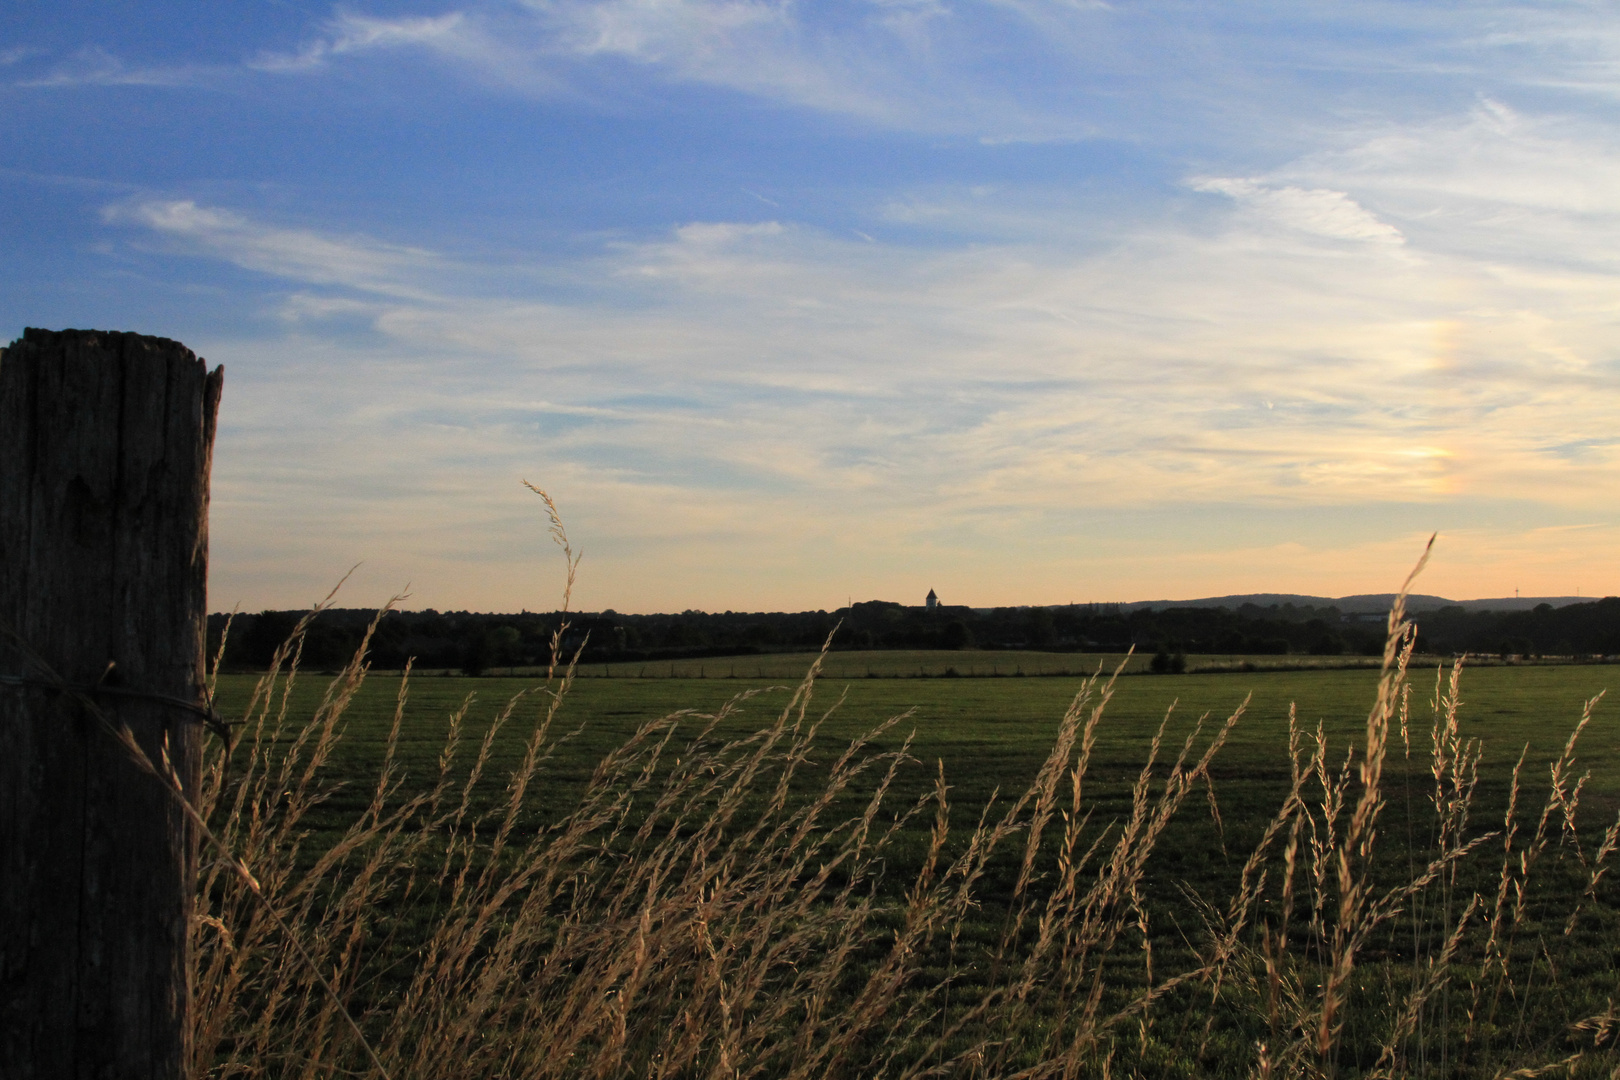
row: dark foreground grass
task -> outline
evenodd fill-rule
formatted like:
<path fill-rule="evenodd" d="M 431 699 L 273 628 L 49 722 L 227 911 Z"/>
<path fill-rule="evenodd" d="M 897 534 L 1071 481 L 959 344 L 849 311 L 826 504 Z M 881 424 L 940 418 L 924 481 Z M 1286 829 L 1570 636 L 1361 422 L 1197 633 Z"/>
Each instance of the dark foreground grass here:
<path fill-rule="evenodd" d="M 206 879 L 197 929 L 198 1075 L 464 1077 L 525 1076 L 1383 1076 L 1612 1075 L 1617 922 L 1610 860 L 1620 773 L 1615 725 L 1600 708 L 1573 750 L 1568 739 L 1612 668 L 1487 668 L 1468 672 L 1404 669 L 1409 633 L 1398 625 L 1385 669 L 1074 678 L 865 678 L 858 654 L 833 655 L 841 676 L 777 686 L 771 672 L 698 678 L 485 679 L 340 676 L 265 683 L 225 676 L 217 688 L 222 712 L 248 718 L 228 770 L 220 758 L 206 808 L 225 842 L 257 877 L 257 889 L 218 859 Z M 327 994 L 264 911 L 280 911 L 336 992 Z M 365 1029 L 371 1050 L 343 1028 L 340 1005 Z"/>

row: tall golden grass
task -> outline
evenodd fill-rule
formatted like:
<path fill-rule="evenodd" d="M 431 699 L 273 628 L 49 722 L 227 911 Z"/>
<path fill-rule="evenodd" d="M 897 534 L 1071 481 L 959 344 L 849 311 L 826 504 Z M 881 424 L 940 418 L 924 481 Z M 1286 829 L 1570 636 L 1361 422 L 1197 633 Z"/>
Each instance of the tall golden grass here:
<path fill-rule="evenodd" d="M 815 763 L 822 708 L 814 663 L 769 724 L 743 737 L 728 736 L 746 693 L 716 712 L 652 718 L 601 761 L 575 806 L 541 820 L 534 797 L 565 731 L 573 664 L 559 655 L 544 686 L 512 700 L 477 741 L 464 740 L 466 707 L 449 718 L 434 777 L 406 777 L 397 760 L 410 680 L 402 680 L 393 726 L 366 805 L 324 851 L 307 848 L 346 708 L 367 675 L 364 645 L 307 717 L 289 715 L 306 619 L 259 682 L 235 745 L 212 758 L 197 808 L 218 843 L 201 877 L 192 932 L 193 1076 L 457 1078 L 628 1077 L 1103 1077 L 1223 1074 L 1268 1077 L 1618 1075 L 1613 1005 L 1570 1018 L 1541 990 L 1558 945 L 1588 918 L 1616 926 L 1605 876 L 1620 834 L 1620 819 L 1596 836 L 1580 825 L 1576 746 L 1597 702 L 1587 703 L 1534 814 L 1521 759 L 1500 824 L 1474 822 L 1481 749 L 1459 726 L 1461 664 L 1436 684 L 1426 745 L 1411 706 L 1414 630 L 1399 599 L 1390 614 L 1382 674 L 1359 745 L 1344 748 L 1290 720 L 1288 792 L 1245 857 L 1230 896 L 1191 899 L 1200 926 L 1156 926 L 1151 859 L 1201 788 L 1218 821 L 1210 768 L 1243 710 L 1169 748 L 1160 728 L 1117 822 L 1093 822 L 1088 773 L 1115 679 L 1088 679 L 1058 722 L 1050 753 L 1026 789 L 955 822 L 943 766 L 926 796 L 891 808 L 897 777 L 914 766 L 899 715 Z M 1421 857 L 1385 858 L 1381 838 L 1397 761 L 1424 774 Z M 524 752 L 515 769 L 492 768 L 498 733 L 522 723 Z M 571 583 L 577 561 L 547 499 Z M 1555 915 L 1536 884 L 1554 862 Z"/>

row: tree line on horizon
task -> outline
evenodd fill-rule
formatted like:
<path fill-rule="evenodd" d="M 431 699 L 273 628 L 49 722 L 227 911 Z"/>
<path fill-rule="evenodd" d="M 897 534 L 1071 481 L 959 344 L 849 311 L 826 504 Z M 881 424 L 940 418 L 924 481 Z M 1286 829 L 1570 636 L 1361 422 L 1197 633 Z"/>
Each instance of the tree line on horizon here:
<path fill-rule="evenodd" d="M 689 611 L 655 614 L 523 612 L 517 614 L 394 610 L 384 614 L 370 643 L 371 663 L 378 669 L 399 669 L 412 657 L 418 668 L 453 670 L 469 674 L 545 663 L 552 633 L 561 621 L 570 623 L 563 646 L 569 656 L 583 645 L 582 663 L 615 663 L 818 650 L 831 633 L 833 650 L 969 649 L 1105 653 L 1283 655 L 1381 655 L 1384 638 L 1383 619 L 1324 606 L 1283 604 L 1124 610 L 1118 605 L 1071 605 L 975 609 L 961 606 L 919 607 L 870 600 L 836 611 L 754 613 Z M 1620 656 L 1620 597 L 1554 608 L 1546 603 L 1530 611 L 1469 611 L 1457 605 L 1416 613 L 1421 653 L 1527 656 Z M 305 612 L 266 611 L 234 617 L 223 659 L 227 669 L 262 669 Z M 303 664 L 321 668 L 337 667 L 350 657 L 376 612 L 360 609 L 329 609 L 316 616 L 304 643 Z M 217 652 L 228 616 L 209 617 L 210 656 Z"/>

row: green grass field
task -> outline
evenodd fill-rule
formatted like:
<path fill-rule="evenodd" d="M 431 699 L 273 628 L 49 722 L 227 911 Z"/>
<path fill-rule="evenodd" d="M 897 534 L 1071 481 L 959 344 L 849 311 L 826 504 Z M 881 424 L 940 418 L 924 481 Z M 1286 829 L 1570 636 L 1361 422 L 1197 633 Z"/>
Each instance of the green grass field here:
<path fill-rule="evenodd" d="M 886 740 L 914 732 L 912 754 L 929 765 L 941 759 L 959 803 L 981 803 L 996 786 L 1008 790 L 1027 784 L 1048 752 L 1060 718 L 1083 681 L 1080 677 L 1008 678 L 903 678 L 918 666 L 932 675 L 943 669 L 939 658 L 951 657 L 963 673 L 988 663 L 1029 674 L 1117 665 L 1123 658 L 1034 653 L 879 653 L 833 653 L 816 689 L 817 710 L 831 710 L 821 740 L 831 748 L 904 711 L 912 713 Z M 1361 736 L 1378 676 L 1375 669 L 1308 669 L 1177 675 L 1132 674 L 1118 681 L 1100 731 L 1097 764 L 1105 768 L 1135 769 L 1160 721 L 1171 712 L 1170 733 L 1179 734 L 1206 713 L 1216 724 L 1252 697 L 1221 758 L 1219 772 L 1236 780 L 1285 773 L 1289 705 L 1305 728 L 1321 723 L 1341 748 Z M 794 655 L 742 661 L 710 660 L 677 663 L 677 677 L 584 677 L 575 683 L 561 717 L 565 727 L 583 729 L 556 758 L 550 772 L 557 778 L 580 778 L 642 723 L 678 711 L 711 712 L 739 693 L 758 691 L 729 726 L 733 735 L 767 723 L 814 657 Z M 1555 757 L 1588 699 L 1607 690 L 1620 668 L 1575 665 L 1465 668 L 1463 688 L 1465 734 L 1486 743 L 1485 775 L 1505 775 L 1525 745 L 1532 763 Z M 476 733 L 517 694 L 532 694 L 545 683 L 542 677 L 417 676 L 411 681 L 403 746 L 407 772 L 423 772 L 436 760 L 448 716 L 468 700 L 470 730 Z M 371 675 L 347 711 L 346 735 L 333 768 L 354 779 L 373 775 L 393 716 L 401 680 L 393 674 Z M 1620 702 L 1600 708 L 1583 748 L 1594 794 L 1620 795 Z M 496 744 L 497 761 L 515 762 L 527 733 L 522 718 L 537 716 L 545 699 L 532 695 Z M 252 691 L 255 676 L 225 675 L 218 685 L 218 705 L 227 717 L 240 713 Z M 303 673 L 294 692 L 291 715 L 308 715 L 329 679 Z M 1413 700 L 1413 740 L 1426 745 L 1432 716 L 1426 700 Z M 1413 674 L 1414 698 L 1435 691 L 1435 668 Z M 900 677 L 866 679 L 867 669 Z"/>
<path fill-rule="evenodd" d="M 1210 770 L 1225 836 L 1210 829 L 1211 819 L 1193 814 L 1160 855 L 1185 870 L 1189 859 L 1201 869 L 1195 884 L 1217 891 L 1242 857 L 1212 858 L 1225 839 L 1228 851 L 1243 852 L 1279 805 L 1288 788 L 1288 724 L 1291 705 L 1302 729 L 1321 724 L 1337 756 L 1360 744 L 1379 673 L 1365 668 L 1131 676 L 1118 679 L 1100 727 L 1091 766 L 1092 794 L 1102 812 L 1120 813 L 1162 721 L 1173 748 L 1203 719 L 1207 735 L 1242 706 L 1245 711 Z M 1023 792 L 1049 753 L 1063 713 L 1084 682 L 1080 677 L 1005 678 L 866 678 L 865 670 L 902 672 L 946 654 L 845 653 L 817 683 L 812 713 L 825 716 L 817 741 L 821 749 L 798 781 L 801 791 L 820 783 L 815 763 L 828 761 L 850 741 L 895 716 L 905 717 L 870 745 L 873 751 L 894 750 L 908 737 L 913 764 L 897 776 L 890 802 L 903 807 L 928 790 L 941 764 L 957 811 L 977 813 L 996 795 Z M 678 712 L 710 715 L 739 695 L 751 694 L 719 733 L 739 738 L 767 725 L 790 697 L 791 685 L 772 671 L 764 678 L 698 678 L 696 661 L 687 677 L 584 678 L 574 682 L 552 735 L 569 734 L 539 774 L 533 795 L 534 819 L 550 820 L 573 808 L 597 764 L 646 722 Z M 1532 780 L 1539 781 L 1573 729 L 1585 701 L 1605 691 L 1617 669 L 1604 666 L 1490 667 L 1464 670 L 1462 734 L 1482 743 L 1480 810 L 1499 817 L 1514 764 L 1523 750 Z M 466 705 L 466 740 L 478 740 L 494 717 L 516 700 L 514 715 L 492 744 L 491 773 L 516 767 L 530 732 L 549 702 L 540 677 L 413 677 L 398 752 L 406 786 L 425 786 L 435 774 L 449 716 Z M 384 674 L 369 677 L 345 713 L 344 736 L 327 770 L 329 782 L 343 785 L 311 820 L 321 829 L 337 830 L 359 808 L 382 757 L 399 696 L 400 677 Z M 1409 743 L 1393 751 L 1390 772 L 1403 800 L 1422 800 L 1433 785 L 1428 758 L 1437 675 L 1450 676 L 1436 666 L 1414 676 Z M 1620 801 L 1620 710 L 1600 708 L 1579 750 L 1589 807 L 1611 816 Z M 311 715 L 330 679 L 303 674 L 290 701 L 290 716 Z M 218 704 L 228 717 L 246 705 L 254 677 L 222 676 Z M 801 678 L 812 657 L 793 657 L 780 675 Z M 1027 669 L 1045 665 L 1062 654 L 1032 654 Z M 1023 667 L 1021 654 L 1002 654 L 1000 663 Z"/>
<path fill-rule="evenodd" d="M 793 1052 L 820 1062 L 818 1038 L 868 1064 L 890 1053 L 984 1075 L 1045 1075 L 1069 1054 L 1081 1075 L 1110 1075 L 1096 1054 L 1120 1054 L 1117 1075 L 1496 1075 L 1506 1067 L 1539 1067 L 1591 1042 L 1589 1064 L 1615 1063 L 1594 1034 L 1569 1026 L 1601 1011 L 1616 986 L 1613 884 L 1597 875 L 1606 828 L 1620 805 L 1620 725 L 1600 703 L 1564 782 L 1563 806 L 1579 805 L 1577 836 L 1545 807 L 1550 763 L 1615 670 L 1602 666 L 1487 666 L 1463 671 L 1457 729 L 1436 785 L 1431 697 L 1449 672 L 1413 664 L 1407 731 L 1392 722 L 1366 872 L 1387 883 L 1414 879 L 1436 851 L 1457 857 L 1381 920 L 1338 911 L 1334 847 L 1355 827 L 1356 771 L 1340 772 L 1350 747 L 1363 748 L 1380 673 L 1367 668 L 1146 675 L 1140 659 L 1115 682 L 1071 817 L 1056 816 L 1027 881 L 1020 878 L 1024 836 L 1041 815 L 1030 803 L 991 856 L 974 853 L 1006 810 L 1031 789 L 1085 680 L 1063 673 L 1120 659 L 1015 653 L 833 653 L 807 713 L 825 717 L 801 764 L 772 757 L 757 781 L 706 789 L 706 776 L 737 777 L 747 745 L 721 745 L 770 727 L 811 657 L 782 656 L 590 670 L 573 684 L 509 821 L 520 844 L 552 844 L 592 799 L 610 796 L 572 848 L 503 849 L 500 808 L 512 798 L 505 776 L 523 770 L 526 744 L 552 698 L 537 677 L 413 677 L 392 753 L 396 803 L 439 779 L 451 715 L 461 713 L 463 751 L 445 774 L 458 791 L 476 748 L 498 713 L 512 710 L 468 799 L 478 844 L 456 819 L 414 812 L 421 838 L 402 847 L 370 810 L 402 686 L 397 674 L 367 678 L 339 719 L 342 736 L 308 788 L 319 793 L 282 845 L 279 865 L 307 869 L 371 813 L 350 859 L 372 849 L 401 851 L 389 886 L 368 884 L 372 870 L 326 870 L 307 895 L 329 906 L 311 930 L 337 966 L 355 965 L 346 999 L 383 1045 L 432 1041 L 422 1032 L 393 1033 L 383 1025 L 415 998 L 439 991 L 407 978 L 446 929 L 493 919 L 468 956 L 505 956 L 499 934 L 536 933 L 512 954 L 501 983 L 516 993 L 530 979 L 552 987 L 523 1006 L 486 1006 L 483 1032 L 435 1034 L 445 1047 L 517 1031 L 551 1056 L 559 1044 L 595 1064 L 530 1069 L 532 1075 L 616 1074 L 628 1059 L 656 1072 L 665 1055 L 714 1066 L 703 1037 L 677 1038 L 680 1023 L 730 1025 L 744 1006 L 727 1001 L 752 976 L 765 996 L 745 1023 L 762 1076 L 779 1072 L 787 1027 L 820 1032 Z M 671 963 L 637 1028 L 600 1003 L 623 999 L 651 939 L 686 956 L 694 928 L 730 926 L 731 942 Z M 864 749 L 880 768 L 837 788 L 815 830 L 778 843 L 750 830 L 750 821 L 789 821 L 841 775 L 836 761 L 849 743 L 896 716 Z M 1309 754 L 1319 724 L 1323 766 L 1308 775 L 1292 820 L 1305 901 L 1292 899 L 1284 833 L 1265 832 L 1290 802 L 1289 714 L 1292 706 Z M 1467 839 L 1501 827 L 1516 762 L 1523 753 L 1514 856 L 1546 849 L 1531 873 L 1502 871 L 1500 838 L 1466 851 Z M 1245 712 L 1208 768 L 1185 790 L 1163 787 L 1183 740 L 1203 721 L 1188 766 L 1234 710 Z M 1097 841 L 1089 907 L 1064 900 L 1065 857 L 1051 847 L 1071 828 L 1080 850 Z M 495 869 L 529 882 L 526 859 L 574 881 L 531 917 Z M 605 786 L 597 765 L 659 718 L 683 714 L 663 755 L 622 758 Z M 1363 920 L 1367 934 L 1352 978 L 1327 994 L 1334 925 Z M 471 878 L 490 882 L 482 916 L 460 911 L 455 873 L 414 884 L 458 849 Z M 899 1021 L 867 997 L 884 980 L 886 941 L 905 941 L 906 973 L 885 992 L 908 1006 Z M 288 731 L 315 715 L 329 679 L 303 673 L 286 699 Z M 1054 912 L 1068 943 L 1048 957 L 1018 910 Z M 1341 1010 L 1330 1056 L 1311 1058 L 1322 1006 L 1335 993 Z M 222 675 L 217 704 L 228 718 L 246 707 L 253 677 Z M 1123 1029 L 1097 1026 L 1096 1009 L 1132 1016 L 1144 993 L 1167 995 Z M 820 836 L 849 853 L 812 889 Z M 926 804 L 941 768 L 948 787 L 949 833 Z M 579 1030 L 530 1032 L 558 1010 L 582 1010 Z M 1152 829 L 1154 799 L 1180 808 L 1148 842 L 1120 839 Z M 1592 903 L 1567 925 L 1553 912 L 1592 882 Z M 1489 932 L 1490 897 L 1513 921 L 1504 946 Z M 1165 742 L 1152 780 L 1133 790 L 1163 722 Z M 887 754 L 898 761 L 880 810 L 870 808 Z M 302 797 L 260 784 L 265 815 Z M 951 918 L 910 938 L 916 911 L 948 911 Z M 572 944 L 562 927 L 601 923 L 592 945 Z M 340 943 L 382 936 L 364 964 Z M 734 710 L 700 744 L 687 741 L 732 701 Z M 1245 858 L 1269 834 L 1264 877 Z M 1532 881 L 1519 908 L 1503 899 L 1513 881 Z M 888 840 L 862 840 L 921 806 Z M 1140 870 L 1111 871 L 1105 857 L 1141 858 Z M 1218 929 L 1244 911 L 1225 954 Z M 1054 814 L 1072 801 L 1053 773 Z M 1103 988 L 1089 1005 L 1082 970 Z"/>
<path fill-rule="evenodd" d="M 1124 662 L 1126 672 L 1147 672 L 1152 655 L 995 650 L 903 650 L 833 651 L 823 659 L 823 673 L 828 679 L 962 677 L 1083 676 L 1102 670 L 1111 672 Z M 784 652 L 733 657 L 581 664 L 576 672 L 581 679 L 628 678 L 799 680 L 817 655 L 811 652 Z M 1221 654 L 1187 656 L 1188 670 L 1213 672 L 1378 667 L 1377 657 L 1276 655 L 1257 656 Z M 489 675 L 544 676 L 544 668 L 494 669 Z M 432 675 L 449 675 L 453 672 L 434 670 Z"/>

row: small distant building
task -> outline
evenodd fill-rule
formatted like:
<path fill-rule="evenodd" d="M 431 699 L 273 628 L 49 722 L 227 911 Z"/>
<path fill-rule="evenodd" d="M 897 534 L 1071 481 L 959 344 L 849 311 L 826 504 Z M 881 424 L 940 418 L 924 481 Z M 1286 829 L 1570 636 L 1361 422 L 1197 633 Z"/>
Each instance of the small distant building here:
<path fill-rule="evenodd" d="M 935 609 L 940 606 L 940 602 L 934 590 L 930 589 L 925 600 L 925 609 Z"/>

